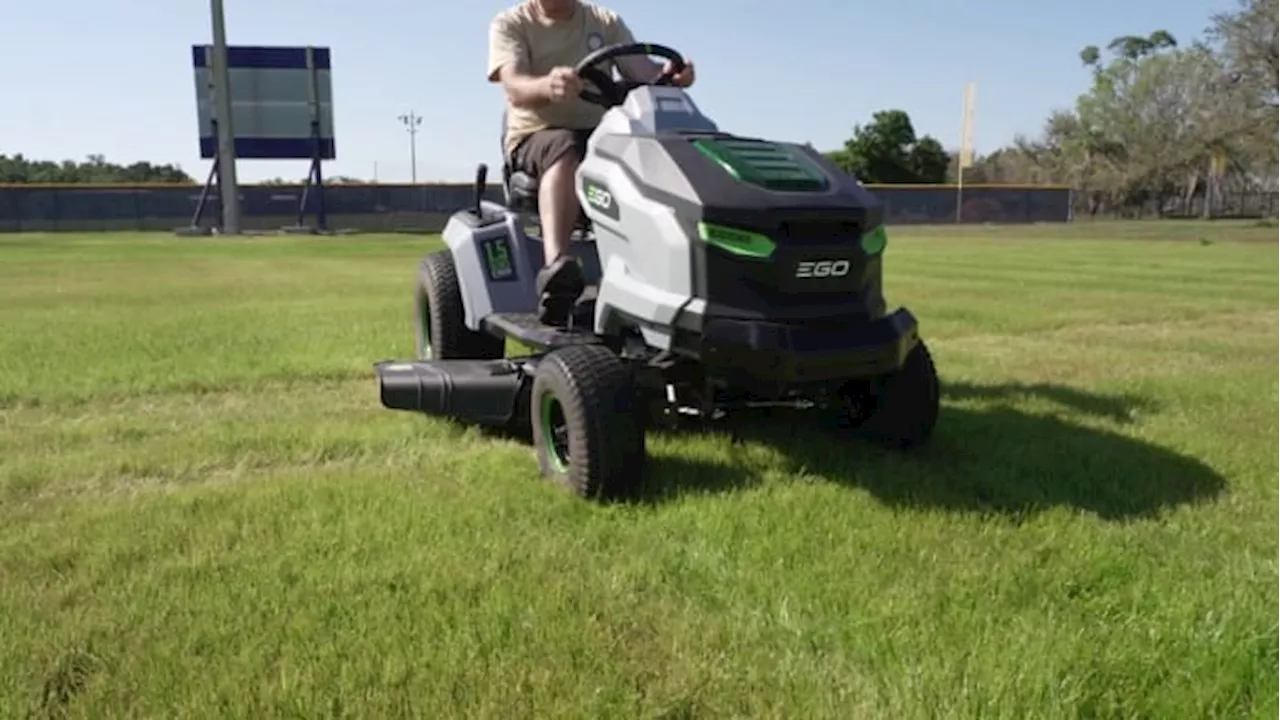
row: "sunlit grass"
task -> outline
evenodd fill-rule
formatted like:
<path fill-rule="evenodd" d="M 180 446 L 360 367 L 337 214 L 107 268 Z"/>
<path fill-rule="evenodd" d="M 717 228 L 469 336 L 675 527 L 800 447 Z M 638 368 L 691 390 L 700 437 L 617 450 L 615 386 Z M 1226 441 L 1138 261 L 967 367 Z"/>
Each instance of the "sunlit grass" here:
<path fill-rule="evenodd" d="M 379 407 L 371 363 L 412 354 L 411 294 L 417 258 L 437 241 L 410 237 L 179 239 L 161 235 L 0 236 L 0 716 L 153 717 L 940 717 L 1274 717 L 1277 713 L 1277 250 L 1274 229 L 1220 224 L 894 230 L 885 279 L 890 300 L 918 314 L 946 387 L 936 444 L 918 455 L 898 456 L 784 420 L 750 429 L 741 447 L 722 437 L 655 435 L 653 503 L 616 508 L 582 502 L 541 481 L 529 447 Z"/>

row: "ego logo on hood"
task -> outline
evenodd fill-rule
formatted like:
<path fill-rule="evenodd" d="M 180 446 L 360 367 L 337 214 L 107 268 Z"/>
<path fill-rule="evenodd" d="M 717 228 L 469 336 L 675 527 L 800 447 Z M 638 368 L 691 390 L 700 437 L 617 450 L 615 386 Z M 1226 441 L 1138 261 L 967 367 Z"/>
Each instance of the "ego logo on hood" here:
<path fill-rule="evenodd" d="M 583 178 L 583 194 L 590 208 L 614 220 L 619 219 L 619 212 L 614 195 L 605 185 L 594 180 Z"/>

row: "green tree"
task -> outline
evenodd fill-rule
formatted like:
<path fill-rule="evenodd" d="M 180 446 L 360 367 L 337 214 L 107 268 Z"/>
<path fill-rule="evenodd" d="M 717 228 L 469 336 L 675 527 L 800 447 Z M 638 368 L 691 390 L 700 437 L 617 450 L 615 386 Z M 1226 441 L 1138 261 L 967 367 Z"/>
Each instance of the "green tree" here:
<path fill-rule="evenodd" d="M 1256 101 L 1257 90 L 1242 82 L 1227 53 L 1219 52 L 1201 40 L 1182 47 L 1168 32 L 1158 30 L 1145 37 L 1128 35 L 1113 39 L 1107 46 L 1108 58 L 1095 45 L 1084 48 L 1078 57 L 1093 72 L 1091 87 L 1068 109 L 1055 111 L 1046 122 L 1040 139 L 1019 141 L 1001 161 L 1005 168 L 1016 168 L 1022 181 L 1049 180 L 1075 186 L 1090 210 L 1154 206 L 1156 212 L 1180 195 L 1185 202 L 1197 194 L 1216 195 L 1225 181 L 1241 181 L 1260 170 L 1268 153 L 1274 158 L 1276 117 Z"/>
<path fill-rule="evenodd" d="M 1106 47 L 1116 58 L 1135 61 L 1165 49 L 1176 48 L 1178 44 L 1176 38 L 1166 30 L 1156 30 L 1146 37 L 1131 35 L 1118 36 L 1110 41 Z M 1083 64 L 1093 68 L 1097 73 L 1104 69 L 1102 52 L 1097 45 L 1090 45 L 1081 50 L 1078 57 Z"/>
<path fill-rule="evenodd" d="M 1236 139 L 1237 151 L 1232 154 L 1234 163 L 1241 160 L 1240 148 L 1254 160 L 1253 174 L 1276 177 L 1276 166 L 1280 159 L 1280 138 L 1277 131 L 1280 126 L 1280 45 L 1278 41 L 1277 0 L 1239 0 L 1238 11 L 1215 14 L 1206 33 L 1208 44 L 1222 59 L 1228 79 L 1238 87 L 1239 111 L 1243 116 L 1254 121 L 1250 129 Z"/>
<path fill-rule="evenodd" d="M 893 109 L 876 112 L 868 124 L 855 126 L 852 137 L 846 141 L 844 148 L 825 154 L 846 172 L 869 184 L 909 183 L 932 184 L 945 183 L 950 158 L 939 142 L 931 136 L 918 136 L 907 113 L 901 110 Z"/>
<path fill-rule="evenodd" d="M 964 174 L 967 182 L 1057 184 L 1074 186 L 1082 212 L 1130 213 L 1160 211 L 1177 200 L 1189 211 L 1195 198 L 1202 198 L 1201 212 L 1211 216 L 1215 203 L 1252 193 L 1276 193 L 1280 146 L 1277 129 L 1280 124 L 1280 45 L 1277 41 L 1277 0 L 1239 0 L 1236 9 L 1212 16 L 1203 37 L 1184 44 L 1162 29 L 1143 35 L 1122 35 L 1104 43 L 1083 48 L 1077 58 L 1091 73 L 1091 86 L 1068 107 L 1052 111 L 1036 138 L 1016 137 L 1010 145 L 978 159 Z M 843 149 L 838 157 L 853 166 L 856 154 Z M 956 177 L 954 157 L 947 177 Z"/>

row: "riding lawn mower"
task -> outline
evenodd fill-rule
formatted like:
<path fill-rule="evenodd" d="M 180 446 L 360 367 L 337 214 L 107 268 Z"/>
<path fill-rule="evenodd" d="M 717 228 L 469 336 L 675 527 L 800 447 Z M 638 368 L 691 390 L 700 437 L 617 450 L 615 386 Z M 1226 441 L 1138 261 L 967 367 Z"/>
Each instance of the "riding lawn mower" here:
<path fill-rule="evenodd" d="M 478 168 L 474 204 L 451 215 L 442 234 L 447 248 L 427 255 L 419 266 L 415 298 L 417 358 L 376 363 L 382 405 L 510 431 L 531 437 L 542 473 L 586 498 L 628 496 L 641 485 L 646 470 L 646 430 L 690 417 L 708 423 L 758 407 L 789 406 L 834 415 L 856 434 L 903 450 L 925 443 L 934 431 L 939 409 L 939 380 L 914 316 L 905 307 L 888 311 L 882 291 L 882 259 L 887 243 L 882 202 L 812 147 L 730 134 L 719 129 L 666 74 L 652 84 L 616 79 L 601 67 L 627 54 L 666 57 L 677 73 L 685 62 L 677 51 L 653 43 L 605 46 L 585 57 L 574 69 L 585 82 L 581 98 L 607 108 L 577 169 L 576 191 L 583 217 L 571 249 L 587 281 L 566 325 L 540 323 L 535 277 L 542 266 L 542 240 L 531 226 L 537 219 L 538 180 L 503 163 L 503 204 L 485 199 L 487 166 Z M 509 338 L 529 351 L 506 357 Z"/>

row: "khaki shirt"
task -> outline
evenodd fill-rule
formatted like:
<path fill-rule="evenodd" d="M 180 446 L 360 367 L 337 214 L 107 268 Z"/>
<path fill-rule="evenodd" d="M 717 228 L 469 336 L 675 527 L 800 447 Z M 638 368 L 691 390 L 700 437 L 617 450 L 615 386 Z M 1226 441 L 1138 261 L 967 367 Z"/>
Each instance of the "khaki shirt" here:
<path fill-rule="evenodd" d="M 632 34 L 616 13 L 588 2 L 579 2 L 573 16 L 566 21 L 553 21 L 542 14 L 536 0 L 526 0 L 500 13 L 491 22 L 489 32 L 488 80 L 496 83 L 500 67 L 513 62 L 521 72 L 540 77 L 558 66 L 572 67 L 589 53 L 607 45 L 635 42 Z M 604 108 L 576 97 L 560 103 L 550 103 L 532 108 L 516 108 L 508 103 L 506 109 L 507 120 L 505 149 L 508 156 L 523 138 L 536 131 L 550 127 L 577 129 L 592 129 L 598 125 L 604 112 Z"/>

